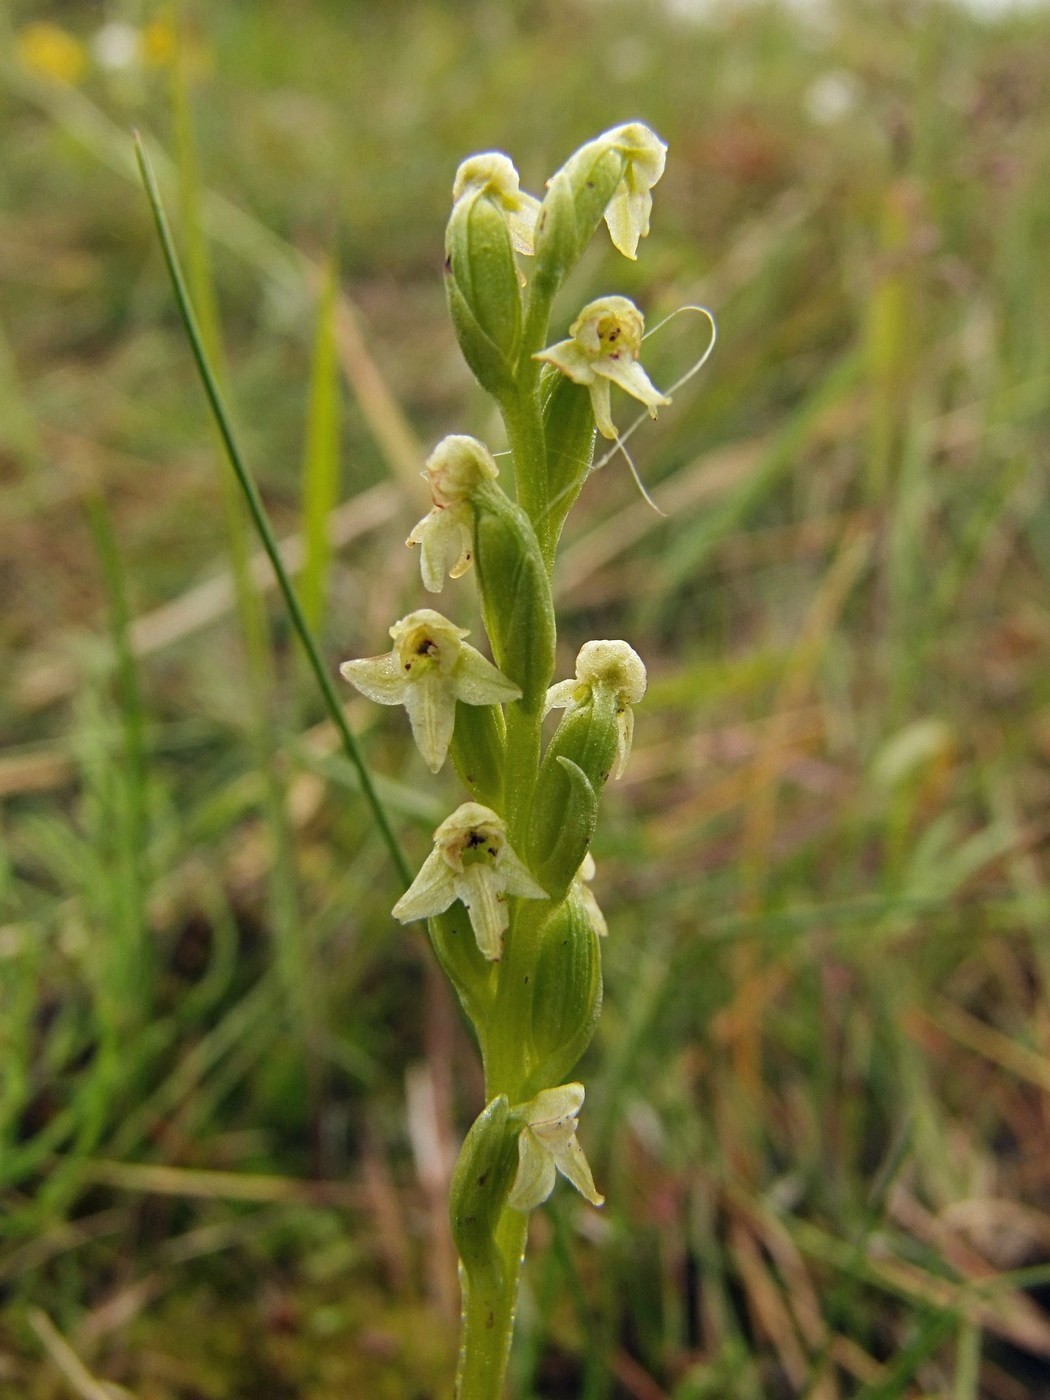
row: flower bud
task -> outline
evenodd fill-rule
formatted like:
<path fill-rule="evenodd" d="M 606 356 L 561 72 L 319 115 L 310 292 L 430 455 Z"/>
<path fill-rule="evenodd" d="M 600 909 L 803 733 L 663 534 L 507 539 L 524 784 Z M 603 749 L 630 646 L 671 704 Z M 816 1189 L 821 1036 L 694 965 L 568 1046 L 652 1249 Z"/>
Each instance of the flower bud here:
<path fill-rule="evenodd" d="M 519 275 L 506 216 L 497 200 L 473 184 L 455 202 L 446 233 L 446 287 L 450 314 L 464 358 L 482 386 L 499 399 L 512 388 L 515 363 L 521 337 L 521 301 Z"/>
<path fill-rule="evenodd" d="M 495 1237 L 495 1231 L 518 1167 L 517 1135 L 508 1130 L 508 1100 L 504 1094 L 489 1103 L 473 1124 L 465 1140 L 454 1170 L 450 1187 L 450 1221 L 456 1250 L 471 1287 L 478 1290 L 498 1290 L 503 1286 L 505 1265 Z"/>
<path fill-rule="evenodd" d="M 536 1068 L 529 1082 L 539 1087 L 559 1082 L 567 1077 L 591 1041 L 600 1012 L 602 996 L 601 958 L 597 934 L 583 903 L 573 892 L 543 925 L 539 937 L 533 981 L 531 1037 Z"/>
<path fill-rule="evenodd" d="M 485 626 L 497 664 L 522 692 L 521 704 L 531 713 L 542 706 L 555 661 L 555 620 L 550 584 L 537 538 L 526 513 L 493 484 L 479 487 L 473 498 L 475 513 L 475 562 Z"/>

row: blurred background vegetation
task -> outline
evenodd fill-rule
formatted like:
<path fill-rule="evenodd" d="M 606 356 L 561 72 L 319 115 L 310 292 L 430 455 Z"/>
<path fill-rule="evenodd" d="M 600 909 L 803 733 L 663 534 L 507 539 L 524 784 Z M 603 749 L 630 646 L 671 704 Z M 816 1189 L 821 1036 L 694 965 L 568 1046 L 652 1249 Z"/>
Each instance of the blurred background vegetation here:
<path fill-rule="evenodd" d="M 716 357 L 632 447 L 665 518 L 642 503 L 619 462 L 592 478 L 572 519 L 558 577 L 564 673 L 587 637 L 626 636 L 651 668 L 631 766 L 602 813 L 596 890 L 608 916 L 605 1016 L 580 1072 L 589 1094 L 581 1136 L 609 1204 L 597 1214 L 561 1190 L 534 1220 L 513 1371 L 513 1395 L 601 1400 L 1050 1396 L 1050 954 L 1046 848 L 1050 825 L 1050 503 L 1050 16 L 881 0 L 792 7 L 603 0 L 205 3 L 9 3 L 0 19 L 0 638 L 0 1393 L 29 1399 L 270 1400 L 440 1396 L 453 1367 L 457 1291 L 444 1214 L 445 1175 L 482 1092 L 472 1046 L 421 939 L 388 917 L 400 887 L 333 738 L 231 489 L 173 305 L 130 145 L 137 126 L 156 160 L 205 331 L 223 369 L 243 442 L 331 662 L 385 650 L 387 625 L 423 596 L 403 536 L 426 507 L 422 455 L 448 430 L 497 435 L 446 324 L 440 273 L 451 176 L 467 152 L 507 149 L 533 192 L 583 138 L 638 116 L 670 143 L 650 240 L 628 265 L 599 237 L 566 293 L 557 332 L 589 296 L 622 290 L 654 321 L 685 302 L 706 302 L 721 324 Z M 402 717 L 347 696 L 348 709 L 413 862 L 457 793 L 426 780 Z M 646 345 L 651 378 L 669 384 L 703 348 L 700 319 L 682 316 Z"/>

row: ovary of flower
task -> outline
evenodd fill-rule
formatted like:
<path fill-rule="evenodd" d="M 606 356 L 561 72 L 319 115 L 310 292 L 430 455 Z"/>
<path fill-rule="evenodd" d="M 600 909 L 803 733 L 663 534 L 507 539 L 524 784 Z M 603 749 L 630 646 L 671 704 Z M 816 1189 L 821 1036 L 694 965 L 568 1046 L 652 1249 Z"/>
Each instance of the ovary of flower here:
<path fill-rule="evenodd" d="M 423 475 L 430 485 L 433 504 L 431 511 L 416 524 L 406 541 L 407 546 L 421 545 L 421 572 L 424 585 L 431 593 L 441 593 L 450 553 L 457 552 L 456 560 L 447 571 L 452 578 L 458 578 L 466 572 L 472 561 L 473 536 L 470 498 L 480 483 L 497 478 L 498 469 L 488 449 L 476 439 L 463 435 L 451 435 L 442 440 L 427 461 Z"/>
<path fill-rule="evenodd" d="M 592 1205 L 601 1206 L 605 1198 L 597 1192 L 587 1160 L 576 1138 L 577 1119 L 585 1098 L 585 1088 L 577 1082 L 542 1091 L 519 1110 L 525 1121 L 518 1139 L 519 1164 L 508 1198 L 508 1205 L 517 1211 L 528 1212 L 549 1198 L 559 1171 Z"/>
<path fill-rule="evenodd" d="M 627 258 L 636 259 L 639 239 L 649 234 L 652 200 L 651 191 L 664 172 L 667 147 L 648 127 L 639 123 L 629 123 L 605 135 L 624 155 L 626 163 L 623 177 L 605 211 L 605 218 L 613 244 Z"/>
<path fill-rule="evenodd" d="M 443 913 L 458 899 L 466 906 L 479 950 L 488 961 L 497 961 L 501 957 L 503 935 L 509 924 L 508 895 L 545 900 L 548 895 L 534 879 L 508 843 L 506 824 L 494 811 L 480 804 L 469 802 L 462 805 L 434 831 L 435 847 L 410 887 L 393 908 L 393 916 L 403 923 Z"/>
<path fill-rule="evenodd" d="M 554 708 L 571 709 L 589 702 L 594 689 L 601 687 L 613 696 L 616 706 L 617 738 L 617 763 L 614 776 L 619 779 L 624 772 L 633 741 L 634 719 L 632 706 L 644 697 L 647 681 L 645 665 L 635 651 L 626 642 L 615 640 L 594 640 L 584 644 L 577 656 L 575 679 L 560 682 L 549 688 L 546 698 L 545 713 Z"/>
<path fill-rule="evenodd" d="M 415 741 L 431 771 L 436 773 L 444 763 L 453 734 L 457 701 L 473 705 L 496 704 L 519 699 L 522 691 L 475 649 L 462 640 L 470 634 L 430 608 L 412 612 L 388 629 L 395 645 L 389 654 L 344 662 L 340 673 L 365 696 L 381 704 L 405 706 Z"/>
<path fill-rule="evenodd" d="M 453 201 L 454 205 L 464 198 L 486 195 L 499 205 L 505 216 L 512 243 L 517 252 L 529 255 L 533 253 L 534 235 L 540 204 L 538 199 L 520 190 L 518 173 L 509 157 L 499 151 L 472 155 L 458 166 L 453 188 Z"/>
<path fill-rule="evenodd" d="M 616 439 L 617 433 L 611 418 L 610 401 L 610 383 L 615 383 L 646 406 L 655 419 L 657 407 L 672 401 L 656 389 L 638 361 L 644 330 L 644 317 L 629 299 L 621 296 L 609 296 L 588 303 L 570 327 L 570 337 L 536 354 L 536 359 L 553 365 L 574 382 L 588 387 L 598 430 L 608 439 Z"/>
<path fill-rule="evenodd" d="M 608 927 L 604 915 L 590 886 L 596 874 L 596 866 L 591 853 L 587 852 L 573 880 L 572 889 L 582 906 L 592 930 L 600 937 L 608 936 Z"/>

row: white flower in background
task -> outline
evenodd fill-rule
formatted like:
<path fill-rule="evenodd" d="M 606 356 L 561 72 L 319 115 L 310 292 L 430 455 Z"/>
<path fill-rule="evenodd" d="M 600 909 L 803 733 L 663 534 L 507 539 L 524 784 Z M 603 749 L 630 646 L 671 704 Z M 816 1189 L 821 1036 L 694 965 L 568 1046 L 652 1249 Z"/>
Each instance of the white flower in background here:
<path fill-rule="evenodd" d="M 424 585 L 432 594 L 442 592 L 446 570 L 451 578 L 462 577 L 472 562 L 473 536 L 473 515 L 469 500 L 480 483 L 493 480 L 498 476 L 498 469 L 488 449 L 474 438 L 463 435 L 450 435 L 441 441 L 427 460 L 423 474 L 430 484 L 433 506 L 430 512 L 416 524 L 406 540 L 408 546 L 421 545 L 421 572 Z M 458 557 L 449 568 L 448 559 L 453 552 Z"/>
<path fill-rule="evenodd" d="M 614 640 L 596 640 L 585 643 L 577 657 L 575 679 L 558 682 L 547 691 L 545 713 L 554 708 L 570 709 L 589 702 L 594 688 L 601 687 L 613 695 L 617 709 L 617 762 L 615 778 L 622 777 L 633 742 L 634 718 L 632 706 L 644 697 L 647 681 L 645 666 L 635 651 L 626 642 Z"/>
<path fill-rule="evenodd" d="M 606 439 L 616 439 L 617 433 L 611 418 L 610 384 L 615 383 L 647 407 L 652 417 L 656 418 L 656 408 L 672 401 L 657 390 L 638 361 L 644 332 L 644 318 L 635 305 L 623 296 L 608 296 L 594 301 L 585 306 L 570 328 L 570 337 L 536 354 L 536 359 L 553 365 L 574 382 L 588 387 L 598 430 Z"/>
<path fill-rule="evenodd" d="M 489 962 L 499 960 L 502 950 L 502 939 L 509 922 L 508 895 L 545 900 L 548 895 L 533 878 L 507 841 L 506 824 L 494 811 L 480 804 L 469 802 L 462 805 L 434 831 L 435 849 L 424 863 L 412 885 L 393 908 L 393 916 L 404 923 L 442 913 L 458 899 L 466 906 L 480 951 Z"/>
<path fill-rule="evenodd" d="M 381 704 L 405 706 L 415 741 L 432 773 L 443 766 L 454 731 L 456 701 L 472 705 L 496 704 L 520 699 L 521 691 L 478 651 L 463 641 L 469 634 L 432 609 L 421 609 L 408 614 L 389 629 L 395 645 L 389 654 L 344 662 L 340 673 L 365 696 Z"/>
<path fill-rule="evenodd" d="M 600 1206 L 605 1199 L 596 1190 L 590 1168 L 576 1137 L 577 1119 L 585 1098 L 583 1084 L 572 1083 L 542 1091 L 519 1110 L 525 1122 L 518 1139 L 519 1163 L 507 1204 L 518 1211 L 528 1212 L 550 1197 L 559 1171 L 593 1205 Z"/>
<path fill-rule="evenodd" d="M 534 234 L 540 203 L 538 199 L 520 190 L 518 173 L 509 157 L 499 151 L 472 155 L 458 166 L 453 188 L 453 205 L 457 204 L 463 199 L 485 195 L 494 201 L 504 213 L 514 248 L 520 253 L 531 255 L 533 251 Z"/>

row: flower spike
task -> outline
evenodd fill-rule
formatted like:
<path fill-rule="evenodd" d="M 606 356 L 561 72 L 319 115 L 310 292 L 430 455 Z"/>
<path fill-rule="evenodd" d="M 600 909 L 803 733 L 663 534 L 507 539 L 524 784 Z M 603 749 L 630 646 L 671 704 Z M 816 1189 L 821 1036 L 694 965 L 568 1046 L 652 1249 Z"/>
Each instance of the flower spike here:
<path fill-rule="evenodd" d="M 633 649 L 623 641 L 596 640 L 588 642 L 582 647 L 577 657 L 575 680 L 561 681 L 548 689 L 546 699 L 546 711 L 556 708 L 572 709 L 590 701 L 592 689 L 600 687 L 613 696 L 616 704 L 617 742 L 617 763 L 615 778 L 622 777 L 633 742 L 634 718 L 632 706 L 644 697 L 647 681 L 645 666 Z"/>
<path fill-rule="evenodd" d="M 502 937 L 509 923 L 508 894 L 533 899 L 547 899 L 547 894 L 532 877 L 507 840 L 507 825 L 494 811 L 477 803 L 470 802 L 463 804 L 434 831 L 435 848 L 421 868 L 414 882 L 393 908 L 393 916 L 403 923 L 445 912 L 458 898 L 466 906 L 480 951 L 488 961 L 498 961 L 502 952 Z"/>
<path fill-rule="evenodd" d="M 450 578 L 460 578 L 472 564 L 473 536 L 473 514 L 470 503 L 471 497 L 481 483 L 493 480 L 498 476 L 498 469 L 488 449 L 473 437 L 451 434 L 441 441 L 427 460 L 423 476 L 430 483 L 433 505 L 431 511 L 416 524 L 406 540 L 408 546 L 421 545 L 421 570 L 424 586 L 432 593 L 442 592 L 446 568 Z M 448 567 L 450 553 L 459 550 L 455 563 Z"/>
<path fill-rule="evenodd" d="M 592 1205 L 601 1206 L 605 1198 L 596 1190 L 589 1165 L 576 1137 L 577 1119 L 585 1098 L 583 1084 L 572 1083 L 542 1091 L 518 1110 L 525 1122 L 518 1139 L 519 1165 L 508 1199 L 508 1205 L 517 1211 L 528 1212 L 549 1198 L 559 1171 Z"/>
<path fill-rule="evenodd" d="M 519 699 L 522 691 L 479 652 L 463 640 L 469 634 L 432 609 L 420 609 L 409 614 L 389 629 L 395 645 L 389 654 L 344 662 L 340 673 L 365 696 L 381 704 L 406 706 L 415 741 L 432 773 L 441 770 L 453 735 L 457 700 L 470 705 L 492 705 Z"/>
<path fill-rule="evenodd" d="M 672 401 L 656 389 L 638 361 L 644 330 L 644 317 L 628 298 L 608 295 L 586 305 L 570 328 L 570 338 L 537 353 L 533 358 L 552 364 L 574 382 L 588 387 L 598 430 L 608 439 L 617 439 L 617 432 L 611 418 L 610 401 L 610 383 L 615 383 L 647 407 L 651 417 L 656 418 L 656 409 Z"/>

